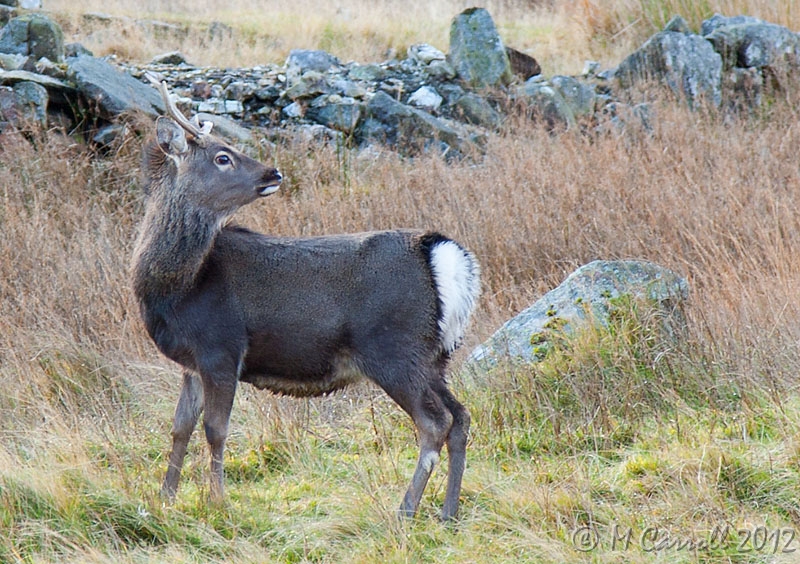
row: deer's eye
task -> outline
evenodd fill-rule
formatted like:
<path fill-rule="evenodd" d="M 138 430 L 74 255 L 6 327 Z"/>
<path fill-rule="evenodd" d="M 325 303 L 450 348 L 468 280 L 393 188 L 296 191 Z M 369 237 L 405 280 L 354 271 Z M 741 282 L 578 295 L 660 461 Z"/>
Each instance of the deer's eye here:
<path fill-rule="evenodd" d="M 216 165 L 221 166 L 228 166 L 234 164 L 231 158 L 228 154 L 224 152 L 220 152 L 215 156 L 214 161 Z"/>

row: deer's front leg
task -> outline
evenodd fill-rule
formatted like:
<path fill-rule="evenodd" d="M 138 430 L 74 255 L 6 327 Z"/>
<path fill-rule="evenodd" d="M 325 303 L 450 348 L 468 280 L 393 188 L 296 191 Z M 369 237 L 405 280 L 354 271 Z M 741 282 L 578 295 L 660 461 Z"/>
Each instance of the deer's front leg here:
<path fill-rule="evenodd" d="M 168 468 L 161 489 L 161 496 L 169 500 L 173 500 L 177 492 L 181 472 L 189 441 L 193 432 L 200 414 L 203 410 L 204 399 L 202 382 L 198 376 L 186 370 L 183 374 L 183 382 L 174 417 L 171 434 L 173 439 L 172 447 L 169 457 Z"/>

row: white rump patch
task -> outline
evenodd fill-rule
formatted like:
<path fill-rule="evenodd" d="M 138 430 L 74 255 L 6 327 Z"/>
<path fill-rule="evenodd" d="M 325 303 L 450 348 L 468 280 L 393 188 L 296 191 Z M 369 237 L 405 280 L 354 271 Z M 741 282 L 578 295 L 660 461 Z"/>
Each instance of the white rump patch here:
<path fill-rule="evenodd" d="M 441 316 L 438 321 L 440 329 L 440 338 L 443 349 L 448 353 L 452 352 L 460 343 L 464 335 L 470 317 L 480 292 L 480 277 L 479 266 L 474 256 L 453 241 L 445 240 L 434 245 L 431 250 L 431 265 L 441 305 Z"/>

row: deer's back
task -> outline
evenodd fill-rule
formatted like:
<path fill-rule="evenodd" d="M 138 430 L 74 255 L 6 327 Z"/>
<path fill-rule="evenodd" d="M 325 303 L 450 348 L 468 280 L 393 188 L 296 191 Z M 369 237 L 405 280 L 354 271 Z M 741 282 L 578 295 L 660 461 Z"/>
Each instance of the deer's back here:
<path fill-rule="evenodd" d="M 297 239 L 271 237 L 236 228 L 224 228 L 217 237 L 197 286 L 182 308 L 193 325 L 209 332 L 206 346 L 227 352 L 242 350 L 244 357 L 241 380 L 292 395 L 314 395 L 331 391 L 357 379 L 366 365 L 395 357 L 406 358 L 416 350 L 422 355 L 429 355 L 437 336 L 437 298 L 426 256 L 419 244 L 422 231 L 391 231 Z"/>

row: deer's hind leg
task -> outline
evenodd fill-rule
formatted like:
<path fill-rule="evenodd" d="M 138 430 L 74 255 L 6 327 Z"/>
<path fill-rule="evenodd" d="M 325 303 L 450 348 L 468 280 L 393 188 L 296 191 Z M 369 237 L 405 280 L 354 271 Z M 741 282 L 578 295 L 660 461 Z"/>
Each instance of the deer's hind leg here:
<path fill-rule="evenodd" d="M 173 439 L 167 470 L 161 489 L 161 495 L 169 500 L 173 500 L 177 492 L 181 471 L 187 450 L 188 444 L 204 405 L 203 386 L 199 377 L 188 370 L 183 372 L 183 382 L 173 421 L 171 434 Z"/>
<path fill-rule="evenodd" d="M 448 479 L 445 499 L 441 516 L 444 521 L 455 518 L 458 510 L 462 479 L 466 464 L 466 449 L 471 418 L 466 408 L 457 400 L 446 386 L 445 381 L 441 380 L 438 387 L 440 397 L 453 416 L 453 423 L 448 434 L 446 442 L 449 458 Z"/>
<path fill-rule="evenodd" d="M 415 470 L 399 509 L 399 515 L 410 518 L 416 514 L 422 495 L 448 436 L 454 420 L 453 415 L 444 402 L 434 383 L 443 378 L 438 368 L 432 366 L 425 370 L 405 362 L 389 363 L 384 362 L 376 381 L 397 404 L 411 416 L 417 430 L 420 452 Z"/>

